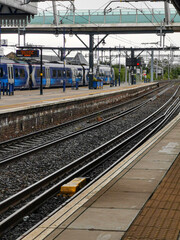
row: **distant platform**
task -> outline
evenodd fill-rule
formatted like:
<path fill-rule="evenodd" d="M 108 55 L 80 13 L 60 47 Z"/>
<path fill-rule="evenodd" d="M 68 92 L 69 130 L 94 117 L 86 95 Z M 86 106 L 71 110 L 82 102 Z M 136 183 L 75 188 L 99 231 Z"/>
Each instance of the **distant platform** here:
<path fill-rule="evenodd" d="M 21 91 L 16 90 L 13 96 L 11 96 L 1 95 L 0 104 L 0 114 L 3 113 L 19 109 L 22 109 L 28 107 L 44 105 L 60 102 L 63 102 L 75 99 L 81 99 L 90 97 L 95 96 L 114 93 L 137 88 L 143 87 L 154 84 L 158 84 L 156 83 L 139 83 L 141 84 L 133 85 L 129 85 L 123 84 L 120 86 L 115 87 L 111 87 L 108 85 L 104 85 L 103 89 L 88 89 L 88 87 L 79 87 L 79 89 L 78 90 L 70 88 L 66 88 L 66 90 L 64 93 L 62 88 L 48 89 L 43 89 L 43 95 L 40 95 L 40 90 L 19 90 Z"/>
<path fill-rule="evenodd" d="M 1 128 L 0 141 L 1 142 L 47 128 L 82 117 L 89 114 L 100 111 L 112 105 L 120 103 L 126 99 L 134 97 L 156 88 L 158 88 L 158 83 L 148 83 L 146 84 L 139 84 L 131 86 L 127 85 L 123 85 L 116 87 L 104 86 L 103 89 L 95 89 L 89 90 L 88 87 L 80 87 L 78 90 L 69 88 L 68 87 L 64 93 L 62 88 L 50 89 L 43 89 L 43 95 L 40 95 L 40 90 L 27 90 L 15 91 L 14 95 L 10 96 L 1 96 L 0 103 L 0 124 Z"/>

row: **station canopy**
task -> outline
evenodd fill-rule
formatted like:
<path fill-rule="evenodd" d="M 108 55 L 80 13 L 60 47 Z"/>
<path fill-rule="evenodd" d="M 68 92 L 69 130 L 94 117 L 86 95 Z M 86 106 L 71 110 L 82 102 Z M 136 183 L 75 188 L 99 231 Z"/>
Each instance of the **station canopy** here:
<path fill-rule="evenodd" d="M 23 26 L 27 25 L 28 22 L 30 22 L 31 17 L 37 14 L 37 3 L 35 3 L 25 4 L 24 0 L 0 0 L 0 25 L 3 26 Z"/>
<path fill-rule="evenodd" d="M 180 15 L 180 0 L 171 0 L 172 3 Z"/>
<path fill-rule="evenodd" d="M 24 0 L 26 3 L 33 2 L 42 2 L 49 1 L 53 2 L 54 1 L 54 2 L 59 1 L 59 2 L 64 1 L 69 1 L 74 2 L 74 0 Z"/>

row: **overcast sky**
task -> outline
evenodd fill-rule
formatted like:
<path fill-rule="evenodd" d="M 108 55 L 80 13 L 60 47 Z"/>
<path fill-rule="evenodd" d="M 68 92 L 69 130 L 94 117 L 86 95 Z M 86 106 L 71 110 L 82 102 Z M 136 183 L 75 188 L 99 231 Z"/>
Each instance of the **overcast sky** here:
<path fill-rule="evenodd" d="M 123 35 L 110 35 L 106 40 L 106 46 L 109 47 L 116 46 L 135 47 L 139 47 L 143 43 L 153 42 L 157 42 L 161 39 L 155 34 L 139 34 L 133 35 L 131 34 L 127 35 L 121 34 Z M 63 46 L 63 38 L 61 34 L 57 37 L 53 35 L 46 36 L 44 35 L 32 35 L 28 34 L 26 37 L 26 43 L 31 44 L 41 45 L 48 46 Z M 104 0 L 75 0 L 75 5 L 76 9 L 104 9 L 110 1 Z M 117 6 L 125 8 L 132 8 L 134 7 L 139 9 L 142 8 L 164 8 L 164 3 L 145 2 L 147 4 L 142 3 L 132 2 L 131 4 L 119 2 L 111 5 L 112 8 L 116 8 Z M 172 44 L 176 46 L 180 47 L 180 33 L 169 34 L 167 35 L 165 44 L 169 46 Z M 74 36 L 72 37 L 67 37 L 66 42 L 66 46 L 79 46 L 79 47 L 83 46 L 79 40 Z M 48 12 L 52 12 L 52 4 L 49 0 L 48 2 L 43 2 L 38 5 L 40 11 L 45 10 Z M 3 35 L 2 38 L 7 39 L 9 44 L 17 44 L 18 40 L 17 35 Z M 69 6 L 69 2 L 62 2 L 58 1 L 57 3 L 59 10 L 65 10 Z M 81 36 L 81 37 L 88 45 L 88 40 L 87 36 Z M 5 50 L 5 53 L 14 50 L 9 48 Z M 23 43 L 23 39 L 21 36 L 21 43 Z M 149 44 L 145 47 L 152 47 Z M 153 43 L 152 46 L 156 46 Z"/>

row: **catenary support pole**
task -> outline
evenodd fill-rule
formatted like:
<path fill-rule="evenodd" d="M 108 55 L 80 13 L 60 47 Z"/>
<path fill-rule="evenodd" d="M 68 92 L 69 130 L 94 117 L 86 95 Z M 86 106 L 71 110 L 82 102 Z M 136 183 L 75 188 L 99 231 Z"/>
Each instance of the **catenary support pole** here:
<path fill-rule="evenodd" d="M 135 84 L 134 83 L 134 66 L 131 66 L 131 85 Z M 134 59 L 134 51 L 135 50 L 131 49 L 131 59 Z"/>
<path fill-rule="evenodd" d="M 151 82 L 153 82 L 153 78 L 154 68 L 154 51 L 152 51 L 151 54 Z"/>
<path fill-rule="evenodd" d="M 43 95 L 43 72 L 42 63 L 43 65 L 42 60 L 42 48 L 39 50 L 41 50 L 40 53 L 41 51 L 40 60 L 41 67 L 40 70 L 41 68 L 40 73 L 40 95 Z"/>
<path fill-rule="evenodd" d="M 93 87 L 93 75 L 94 63 L 93 52 L 94 40 L 94 36 L 95 35 L 91 34 L 89 36 L 89 49 L 90 47 L 89 54 L 89 89 L 92 89 Z"/>

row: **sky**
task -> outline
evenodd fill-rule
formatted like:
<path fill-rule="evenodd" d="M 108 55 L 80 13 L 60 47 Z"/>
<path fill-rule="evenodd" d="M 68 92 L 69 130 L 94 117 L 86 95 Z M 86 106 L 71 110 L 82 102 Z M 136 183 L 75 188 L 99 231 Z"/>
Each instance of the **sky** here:
<path fill-rule="evenodd" d="M 155 47 L 155 45 L 153 44 L 142 45 L 142 43 L 148 43 L 159 42 L 160 38 L 155 34 L 124 34 L 119 35 L 111 35 L 106 38 L 106 47 L 118 46 L 125 47 L 151 47 L 151 46 Z M 26 34 L 26 43 L 30 44 L 47 46 L 52 47 L 63 47 L 63 38 L 62 34 L 57 37 L 54 35 L 45 35 L 37 34 L 39 35 Z M 100 9 L 104 9 L 110 1 L 106 0 L 75 0 L 74 2 L 76 9 L 80 10 L 81 9 L 93 9 L 97 10 Z M 142 3 L 132 2 L 131 4 L 127 3 L 117 2 L 119 3 L 110 4 L 112 8 L 120 7 L 128 9 L 137 8 L 139 9 L 144 8 L 164 8 L 164 2 L 153 3 L 155 2 L 148 2 Z M 165 44 L 168 46 L 172 45 L 175 46 L 180 47 L 180 33 L 174 33 L 172 34 L 167 34 L 165 41 Z M 66 46 L 73 47 L 83 47 L 82 43 L 74 36 L 72 37 L 66 36 Z M 17 34 L 11 34 L 7 35 L 2 35 L 1 39 L 8 39 L 8 44 L 13 45 L 18 43 L 18 38 Z M 38 4 L 39 11 L 44 10 L 48 12 L 52 12 L 52 3 L 49 1 L 43 2 Z M 68 2 L 57 1 L 57 5 L 59 10 L 66 10 L 71 4 L 67 1 Z M 81 35 L 81 38 L 88 44 L 89 41 L 87 36 Z M 15 51 L 15 48 L 4 48 L 5 53 L 12 51 Z M 95 35 L 95 42 L 99 38 Z M 21 36 L 21 46 L 23 42 L 23 38 Z M 102 36 L 99 37 L 102 38 Z"/>

